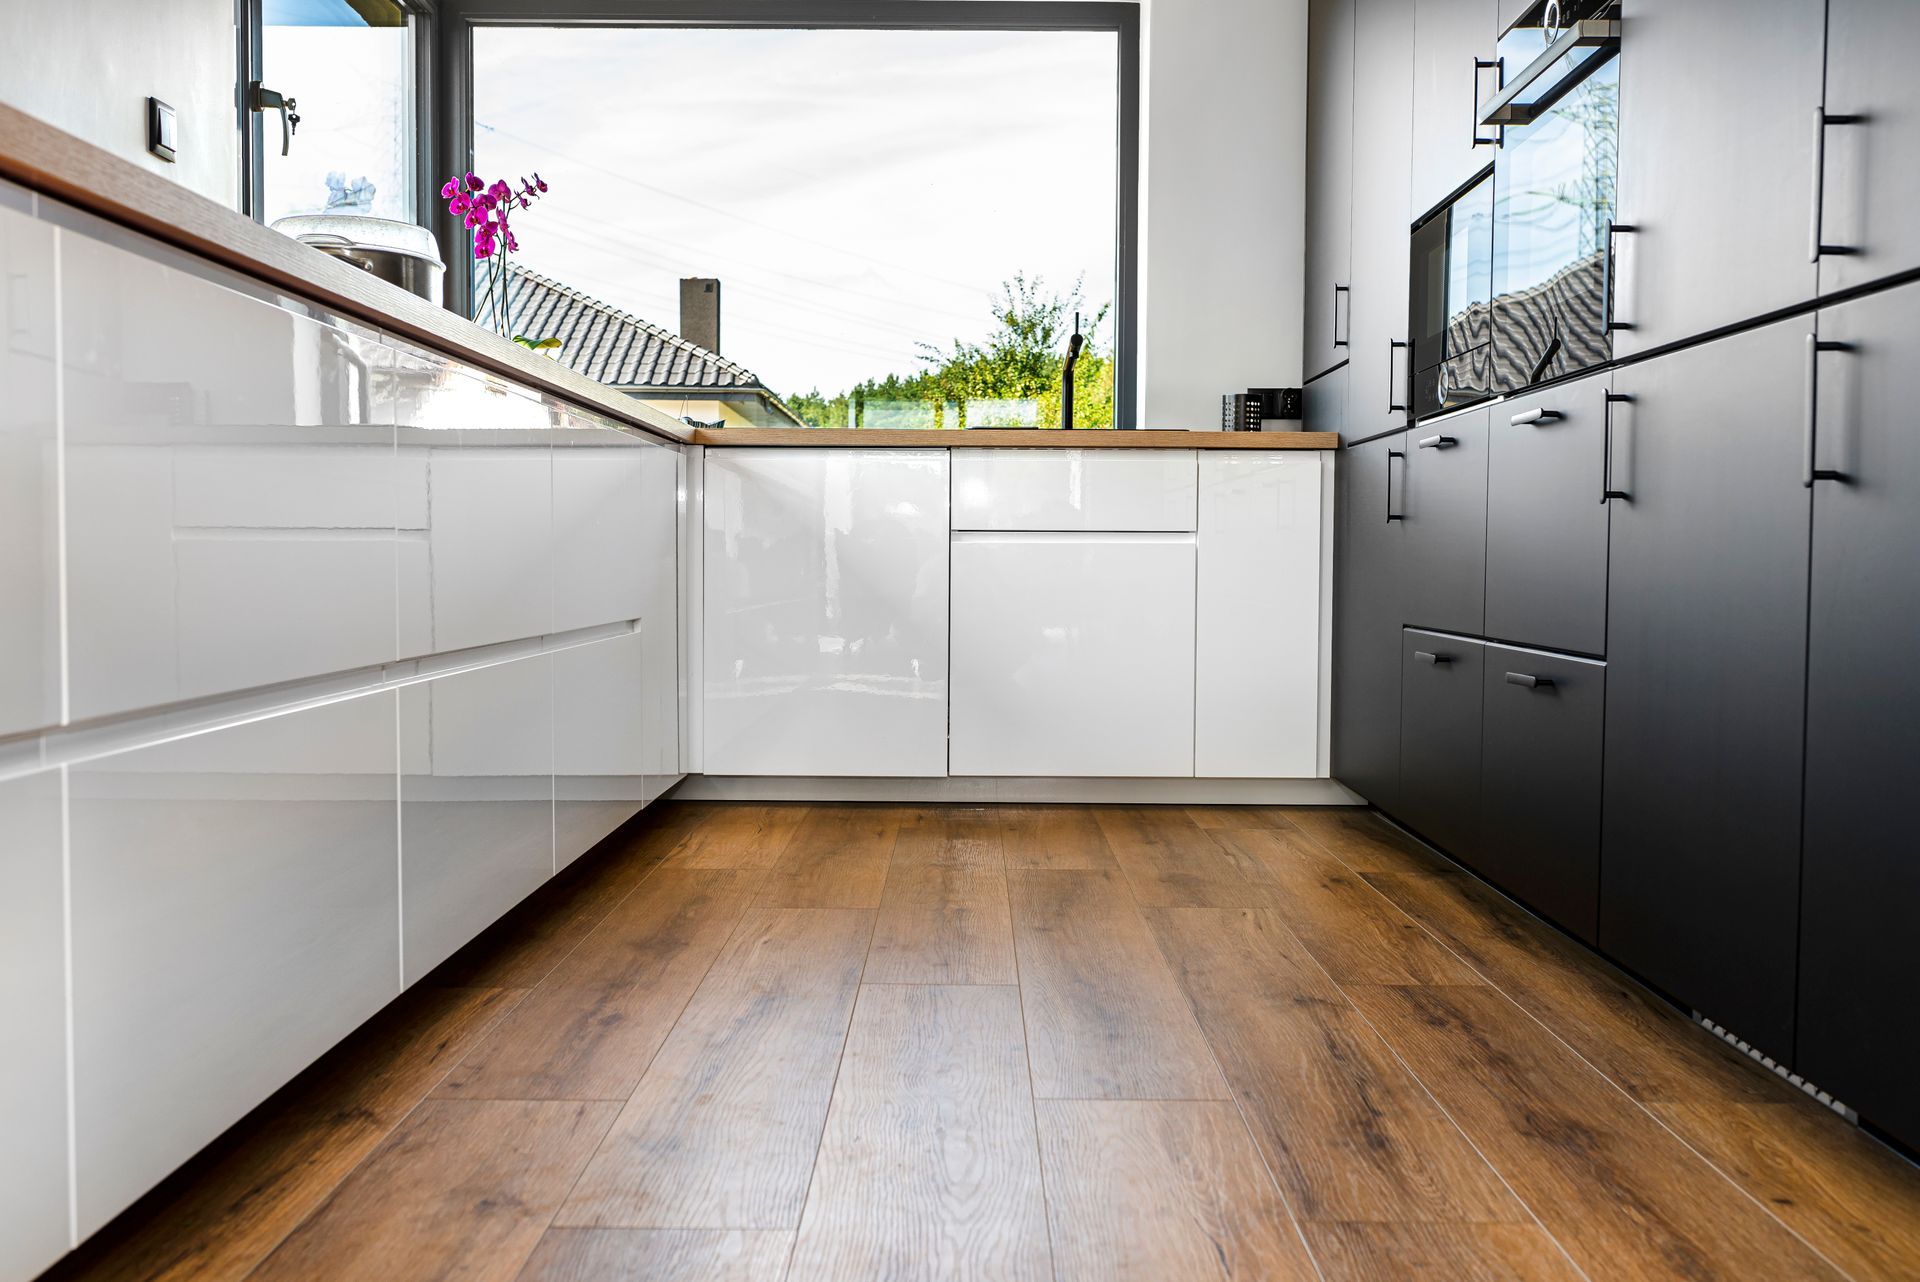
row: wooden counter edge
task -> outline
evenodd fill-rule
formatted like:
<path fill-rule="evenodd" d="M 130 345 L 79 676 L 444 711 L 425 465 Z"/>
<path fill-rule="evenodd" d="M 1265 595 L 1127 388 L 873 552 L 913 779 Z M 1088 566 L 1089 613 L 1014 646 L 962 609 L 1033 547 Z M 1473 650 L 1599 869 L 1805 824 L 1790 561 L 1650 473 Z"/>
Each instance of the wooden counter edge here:
<path fill-rule="evenodd" d="M 1161 430 L 1060 430 L 792 429 L 727 428 L 694 430 L 692 444 L 713 447 L 917 448 L 1137 448 L 1235 450 L 1332 450 L 1340 446 L 1337 432 L 1240 432 Z"/>

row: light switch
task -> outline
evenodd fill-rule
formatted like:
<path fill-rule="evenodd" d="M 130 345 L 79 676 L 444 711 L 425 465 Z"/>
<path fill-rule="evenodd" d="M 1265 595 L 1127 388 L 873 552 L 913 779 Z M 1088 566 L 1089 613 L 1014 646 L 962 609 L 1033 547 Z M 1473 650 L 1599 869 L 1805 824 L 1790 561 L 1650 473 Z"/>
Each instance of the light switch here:
<path fill-rule="evenodd" d="M 170 163 L 176 161 L 176 110 L 168 104 L 150 96 L 147 100 L 147 118 L 148 150 L 157 157 Z"/>

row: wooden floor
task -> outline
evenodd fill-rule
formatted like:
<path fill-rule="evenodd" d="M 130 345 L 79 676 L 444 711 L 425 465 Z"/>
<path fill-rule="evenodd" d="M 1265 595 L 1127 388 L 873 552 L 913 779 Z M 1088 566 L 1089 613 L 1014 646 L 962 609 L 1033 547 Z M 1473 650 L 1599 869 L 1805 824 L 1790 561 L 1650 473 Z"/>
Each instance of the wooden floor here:
<path fill-rule="evenodd" d="M 674 1280 L 1045 1279 L 1912 1279 L 1920 1276 L 1920 1173 L 1499 897 L 1360 811 L 1241 808 L 917 808 L 681 804 L 645 814 L 386 1011 L 55 1272 L 62 1278 Z"/>

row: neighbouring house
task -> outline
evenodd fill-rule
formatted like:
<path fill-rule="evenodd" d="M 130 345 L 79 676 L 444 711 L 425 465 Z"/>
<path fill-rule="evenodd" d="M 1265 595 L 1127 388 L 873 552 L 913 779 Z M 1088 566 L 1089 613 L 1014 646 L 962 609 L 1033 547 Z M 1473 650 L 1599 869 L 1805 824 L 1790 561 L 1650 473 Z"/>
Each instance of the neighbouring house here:
<path fill-rule="evenodd" d="M 807 425 L 748 369 L 718 355 L 720 282 L 697 277 L 681 281 L 681 329 L 711 343 L 707 347 L 517 264 L 508 265 L 507 313 L 515 333 L 539 339 L 556 337 L 562 343 L 556 359 L 577 372 L 608 385 L 676 418 L 699 426 L 792 427 Z M 495 330 L 492 295 L 477 300 L 475 321 Z"/>

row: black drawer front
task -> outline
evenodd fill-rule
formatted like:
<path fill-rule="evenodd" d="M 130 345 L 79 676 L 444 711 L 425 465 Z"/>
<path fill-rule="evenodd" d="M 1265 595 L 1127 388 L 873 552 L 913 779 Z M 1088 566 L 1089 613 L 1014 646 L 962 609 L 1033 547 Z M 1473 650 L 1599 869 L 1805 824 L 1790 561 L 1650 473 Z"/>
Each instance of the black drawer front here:
<path fill-rule="evenodd" d="M 1602 500 L 1610 374 L 1602 374 L 1510 400 L 1490 410 L 1485 609 L 1485 635 L 1530 646 L 1599 655 L 1605 646 L 1608 507 Z"/>
<path fill-rule="evenodd" d="M 1400 805 L 1395 817 L 1442 849 L 1463 857 L 1473 851 L 1479 826 L 1483 643 L 1409 629 L 1403 635 Z"/>
<path fill-rule="evenodd" d="M 1601 663 L 1491 645 L 1485 648 L 1480 833 L 1477 848 L 1465 854 L 1466 862 L 1539 913 L 1590 943 L 1596 938 L 1599 879 L 1599 849 L 1605 665 Z"/>
<path fill-rule="evenodd" d="M 1409 429 L 1403 504 L 1408 573 L 1405 577 L 1405 623 L 1411 626 L 1478 635 L 1483 633 L 1486 554 L 1487 450 L 1488 410 L 1479 408 Z"/>

